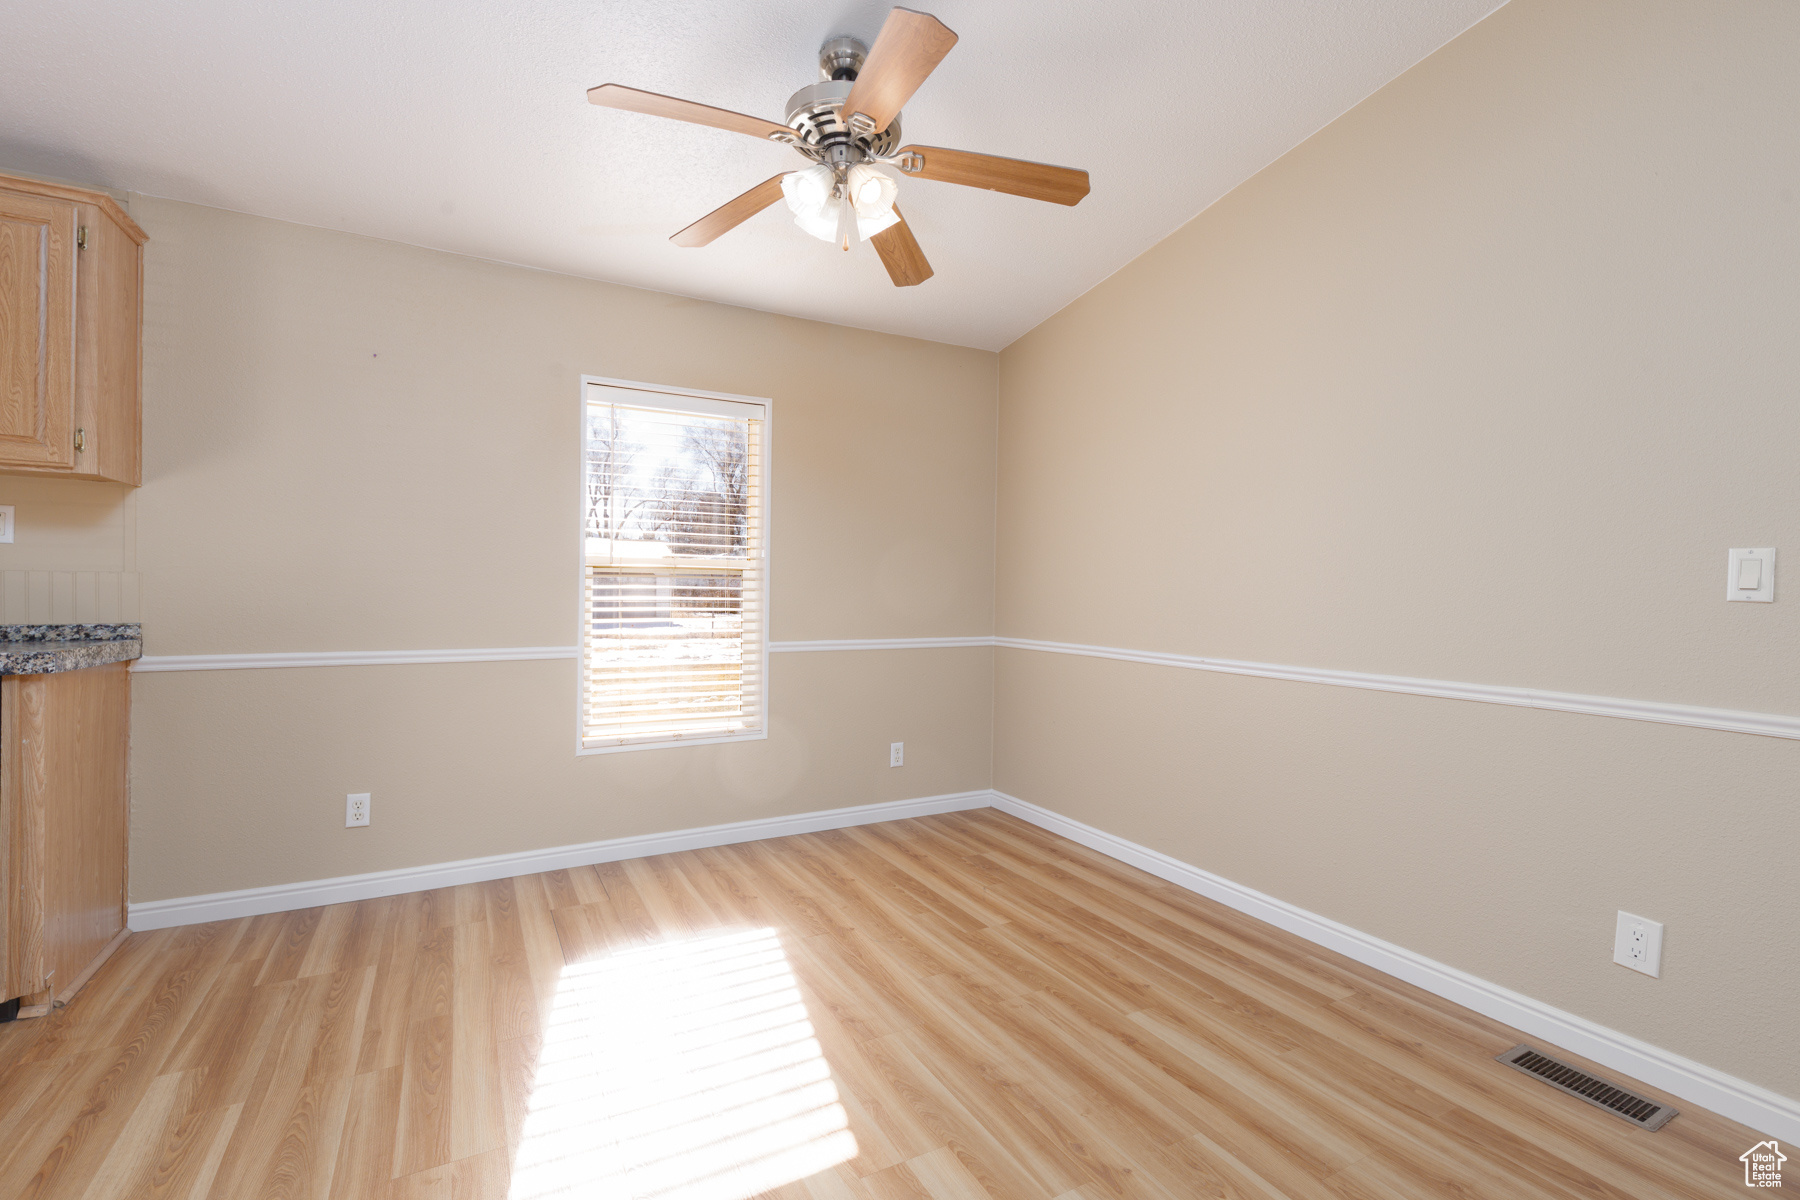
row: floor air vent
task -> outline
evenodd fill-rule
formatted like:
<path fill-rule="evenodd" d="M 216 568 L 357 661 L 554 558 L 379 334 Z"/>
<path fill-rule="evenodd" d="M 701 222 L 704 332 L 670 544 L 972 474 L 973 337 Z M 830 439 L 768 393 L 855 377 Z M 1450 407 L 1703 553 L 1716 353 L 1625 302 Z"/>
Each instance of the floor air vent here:
<path fill-rule="evenodd" d="M 1659 1129 L 1676 1115 L 1678 1111 L 1616 1086 L 1524 1045 L 1519 1045 L 1496 1057 L 1498 1061 L 1542 1080 L 1578 1098 L 1617 1115 L 1642 1128 L 1653 1131 Z"/>

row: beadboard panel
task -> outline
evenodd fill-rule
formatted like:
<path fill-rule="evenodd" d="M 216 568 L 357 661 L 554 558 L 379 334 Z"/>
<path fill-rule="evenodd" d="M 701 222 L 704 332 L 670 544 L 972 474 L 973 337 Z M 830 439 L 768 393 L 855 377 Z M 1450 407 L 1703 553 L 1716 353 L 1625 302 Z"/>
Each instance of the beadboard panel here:
<path fill-rule="evenodd" d="M 101 624 L 130 623 L 140 621 L 139 576 L 134 572 L 18 570 L 0 571 L 0 624 Z"/>

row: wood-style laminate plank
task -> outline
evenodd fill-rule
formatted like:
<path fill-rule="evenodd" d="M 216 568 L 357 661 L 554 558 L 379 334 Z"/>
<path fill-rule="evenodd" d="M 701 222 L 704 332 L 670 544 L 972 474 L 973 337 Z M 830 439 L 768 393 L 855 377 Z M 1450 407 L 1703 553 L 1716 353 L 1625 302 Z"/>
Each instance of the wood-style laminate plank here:
<path fill-rule="evenodd" d="M 371 934 L 373 954 L 377 968 L 375 988 L 365 1025 L 357 1069 L 359 1074 L 401 1065 L 404 1061 L 414 968 L 424 937 L 423 892 L 387 899 Z"/>
<path fill-rule="evenodd" d="M 553 908 L 576 906 L 591 901 L 577 890 L 568 870 L 561 869 L 543 873 L 541 877 L 545 891 Z"/>
<path fill-rule="evenodd" d="M 450 1140 L 451 1161 L 464 1159 L 503 1147 L 506 1142 L 502 1104 L 498 1030 L 492 1000 L 494 974 L 491 924 L 485 919 L 458 925 L 455 930 L 453 989 L 453 1025 Z"/>
<path fill-rule="evenodd" d="M 279 930 L 256 981 L 258 985 L 282 982 L 299 978 L 313 939 L 325 911 L 322 907 L 287 913 L 288 919 Z"/>
<path fill-rule="evenodd" d="M 727 1199 L 822 1200 L 1437 1200 L 1682 1200 L 1739 1194 L 1737 1157 L 1758 1135 L 1692 1105 L 1659 1134 L 1646 1134 L 1491 1061 L 1518 1032 L 1007 816 L 982 810 L 627 861 L 130 937 L 66 1008 L 0 1032 L 0 1196 L 375 1200 L 508 1200 L 514 1159 L 588 1153 L 607 1087 L 657 1087 L 659 1071 L 620 1067 L 646 1037 L 668 1037 L 668 1078 L 701 1080 L 674 1117 L 748 1121 L 757 1139 L 855 1137 L 856 1155 L 817 1154 L 776 1185 L 753 1163 L 727 1162 L 713 1180 Z M 716 990 L 733 1027 L 658 1031 L 592 1024 L 621 1009 L 592 987 L 594 964 L 618 956 L 687 970 L 675 1007 Z M 727 946 L 771 930 L 785 971 L 748 970 Z M 759 1011 L 791 1012 L 797 996 L 807 1022 L 759 1043 Z M 702 1152 L 675 1123 L 658 1133 L 673 1161 Z M 778 1115 L 803 1093 L 808 1134 Z M 737 1054 L 759 1064 L 745 1077 L 719 1073 Z M 567 969 L 584 983 L 556 1007 Z M 655 971 L 615 986 L 656 988 Z"/>
<path fill-rule="evenodd" d="M 0 1195 L 20 1195 L 82 1108 L 96 1081 L 106 1074 L 113 1058 L 109 1048 L 100 1048 L 86 1054 L 72 1054 L 32 1064 L 32 1075 L 19 1079 L 22 1093 L 31 1094 L 30 1108 L 20 1110 L 25 1117 L 9 1125 L 10 1139 L 0 1147 Z"/>
<path fill-rule="evenodd" d="M 330 988 L 324 1000 L 318 1038 L 291 1101 L 261 1189 L 263 1194 L 324 1199 L 328 1194 L 338 1149 L 343 1137 L 354 1078 L 352 1072 L 358 1057 L 373 990 L 374 969 L 362 967 L 329 976 Z"/>
<path fill-rule="evenodd" d="M 257 963 L 259 971 L 275 945 L 277 940 L 294 913 L 274 913 L 245 918 L 233 951 L 232 962 L 251 961 Z"/>
<path fill-rule="evenodd" d="M 676 861 L 667 855 L 631 860 L 616 864 L 644 901 L 646 912 L 663 938 L 687 938 L 700 936 L 714 926 L 714 920 L 706 904 L 688 884 Z"/>
<path fill-rule="evenodd" d="M 533 875 L 511 880 L 519 921 L 519 927 L 536 1005 L 536 1030 L 541 1030 L 550 1012 L 566 960 L 559 944 L 548 899 L 541 876 Z"/>
<path fill-rule="evenodd" d="M 269 986 L 289 989 L 286 1012 L 270 1038 L 208 1195 L 214 1200 L 228 1200 L 243 1196 L 324 1194 L 335 1158 L 353 1070 L 372 987 L 372 971 L 313 977 Z"/>
<path fill-rule="evenodd" d="M 452 1093 L 455 1035 L 453 1019 L 455 925 L 436 928 L 415 956 L 409 998 L 399 1122 L 394 1149 L 392 1175 L 396 1179 L 451 1162 L 452 1158 Z"/>
<path fill-rule="evenodd" d="M 270 1046 L 281 1027 L 287 1004 L 298 985 L 291 983 L 258 988 L 254 982 L 260 963 L 232 963 L 219 970 L 208 1005 L 197 1016 L 172 1049 L 166 1070 L 201 1069 L 204 1107 L 241 1106 L 248 1100 Z"/>
<path fill-rule="evenodd" d="M 163 1156 L 152 1179 L 151 1196 L 199 1200 L 209 1194 L 219 1165 L 236 1129 L 243 1106 L 233 1105 L 226 1108 L 206 1110 L 196 1115 L 191 1128 L 186 1120 L 172 1132 L 163 1149 Z M 191 1149 L 186 1143 L 191 1138 Z"/>
<path fill-rule="evenodd" d="M 1066 1172 L 1052 1167 L 1048 1178 L 1041 1174 L 1029 1149 L 1013 1146 L 987 1128 L 982 1119 L 968 1109 L 959 1093 L 915 1057 L 910 1047 L 890 1036 L 864 1046 L 864 1055 L 904 1099 L 915 1118 L 930 1131 L 934 1141 L 957 1157 L 991 1196 L 1049 1196 L 1068 1189 L 1055 1187 L 1054 1181 L 1066 1179 Z"/>
<path fill-rule="evenodd" d="M 542 1036 L 534 1034 L 500 1042 L 498 1047 L 500 1097 L 509 1161 L 517 1155 L 525 1131 L 535 1079 L 544 1044 Z"/>
<path fill-rule="evenodd" d="M 598 904 L 615 919 L 621 932 L 620 945 L 627 942 L 645 944 L 661 940 L 663 935 L 636 886 L 623 864 L 612 862 L 593 867 L 593 873 L 600 880 L 601 889 L 599 895 L 587 894 L 579 903 Z"/>
<path fill-rule="evenodd" d="M 84 1078 L 79 1101 L 64 1121 L 60 1115 L 47 1126 L 61 1131 L 31 1171 L 32 1154 L 17 1159 L 0 1178 L 0 1194 L 35 1198 L 79 1191 L 98 1169 L 147 1096 L 179 1036 L 208 998 L 228 947 L 202 937 L 192 941 L 167 971 L 142 988 L 144 993 L 114 1007 L 122 1019 L 116 1022 L 92 1020 L 93 1029 L 107 1031 L 106 1045 L 95 1049 L 88 1064 L 101 1069 Z"/>
<path fill-rule="evenodd" d="M 862 1181 L 866 1193 L 875 1200 L 937 1200 L 940 1196 L 948 1200 L 988 1200 L 987 1195 L 978 1182 L 957 1180 L 957 1191 L 932 1191 L 907 1162 L 903 1162 L 866 1176 Z"/>
<path fill-rule="evenodd" d="M 334 973 L 352 965 L 347 959 L 358 952 L 351 939 L 360 931 L 352 928 L 360 925 L 364 929 L 379 919 L 380 906 L 348 903 L 327 906 L 319 910 L 317 925 L 294 971 L 295 978 Z"/>
<path fill-rule="evenodd" d="M 353 1076 L 345 1118 L 345 1125 L 332 1166 L 328 1200 L 354 1200 L 383 1195 L 390 1185 L 401 1100 L 403 1067 L 391 1066 L 361 1073 Z"/>
<path fill-rule="evenodd" d="M 514 880 L 498 880 L 487 886 L 486 901 L 489 936 L 488 982 L 493 1024 L 493 1037 L 498 1041 L 506 1041 L 536 1033 L 539 1028 L 537 989 L 520 917 Z"/>

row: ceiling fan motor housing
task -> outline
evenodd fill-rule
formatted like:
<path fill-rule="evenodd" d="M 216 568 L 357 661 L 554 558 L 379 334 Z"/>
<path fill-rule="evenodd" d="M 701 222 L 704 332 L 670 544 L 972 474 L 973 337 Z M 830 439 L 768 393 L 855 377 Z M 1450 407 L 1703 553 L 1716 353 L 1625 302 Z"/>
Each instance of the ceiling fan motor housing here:
<path fill-rule="evenodd" d="M 821 81 L 801 89 L 788 100 L 785 122 L 801 136 L 796 148 L 803 154 L 818 161 L 845 161 L 853 163 L 868 157 L 891 155 L 900 145 L 900 123 L 899 114 L 882 130 L 870 136 L 856 136 L 840 112 L 868 55 L 868 48 L 855 38 L 839 37 L 824 42 L 819 55 Z"/>

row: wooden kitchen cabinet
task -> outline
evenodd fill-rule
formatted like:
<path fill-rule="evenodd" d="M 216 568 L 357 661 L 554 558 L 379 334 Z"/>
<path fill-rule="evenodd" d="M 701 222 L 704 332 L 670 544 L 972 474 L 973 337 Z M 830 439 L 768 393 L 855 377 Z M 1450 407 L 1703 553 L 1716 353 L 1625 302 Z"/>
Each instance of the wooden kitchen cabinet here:
<path fill-rule="evenodd" d="M 0 1002 L 20 998 L 22 1016 L 36 1015 L 54 1003 L 66 1001 L 126 935 L 127 775 L 130 694 L 129 663 L 117 662 L 50 674 L 0 676 L 0 847 Z"/>
<path fill-rule="evenodd" d="M 147 237 L 115 201 L 103 193 L 0 175 L 0 472 L 141 483 L 141 380 L 142 246 Z"/>

